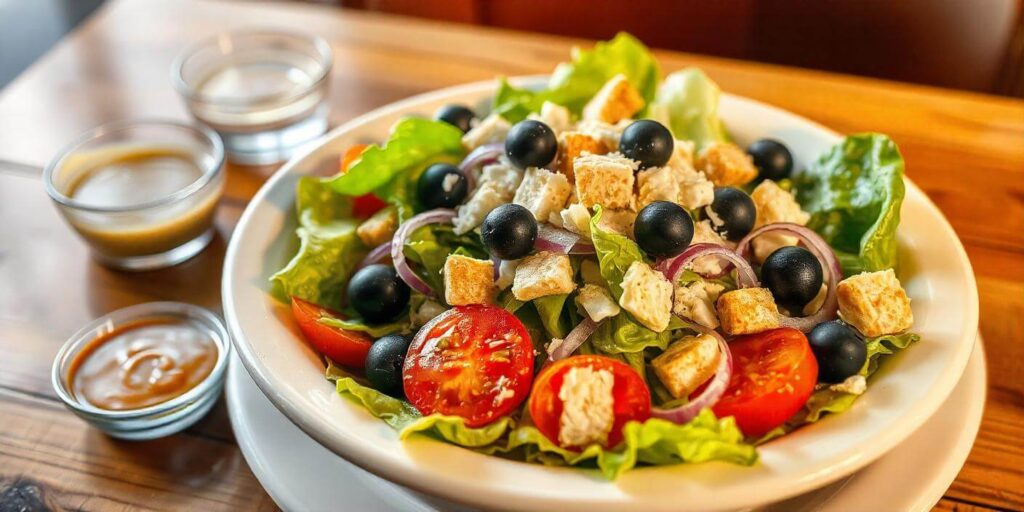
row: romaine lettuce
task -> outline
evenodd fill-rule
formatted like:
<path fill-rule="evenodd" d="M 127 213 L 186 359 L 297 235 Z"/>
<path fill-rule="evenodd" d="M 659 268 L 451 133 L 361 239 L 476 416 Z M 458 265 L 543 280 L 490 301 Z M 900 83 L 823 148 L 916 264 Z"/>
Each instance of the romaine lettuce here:
<path fill-rule="evenodd" d="M 567 294 L 561 294 L 541 297 L 533 300 L 532 303 L 536 310 L 543 326 L 549 337 L 554 338 L 564 339 L 571 328 L 568 324 L 568 320 L 562 313 L 569 295 Z"/>
<path fill-rule="evenodd" d="M 621 283 L 626 272 L 632 263 L 643 260 L 643 256 L 639 247 L 635 242 L 620 234 L 604 230 L 598 226 L 603 209 L 599 206 L 595 206 L 595 213 L 591 219 L 590 223 L 593 241 L 601 275 L 605 280 L 613 297 L 618 300 L 622 293 Z"/>
<path fill-rule="evenodd" d="M 723 124 L 718 115 L 720 89 L 702 70 L 695 68 L 686 68 L 668 75 L 658 90 L 651 111 L 652 116 L 662 122 L 666 122 L 677 139 L 694 141 L 698 150 L 712 142 L 728 141 L 729 137 Z"/>

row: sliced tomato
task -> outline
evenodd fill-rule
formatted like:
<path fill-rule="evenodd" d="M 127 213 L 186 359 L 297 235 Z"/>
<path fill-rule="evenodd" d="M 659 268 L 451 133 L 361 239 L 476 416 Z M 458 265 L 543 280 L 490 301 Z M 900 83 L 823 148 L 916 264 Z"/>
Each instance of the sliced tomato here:
<path fill-rule="evenodd" d="M 733 416 L 742 432 L 749 437 L 758 437 L 781 425 L 804 406 L 813 391 L 817 380 L 818 366 L 805 335 L 798 330 L 790 328 L 781 328 L 736 338 L 729 343 L 733 359 L 732 377 L 726 391 L 712 409 L 718 417 Z"/>
<path fill-rule="evenodd" d="M 559 397 L 565 375 L 570 369 L 588 367 L 595 371 L 606 370 L 613 374 L 614 380 L 612 391 L 613 401 L 614 422 L 608 436 L 606 446 L 613 447 L 622 441 L 622 427 L 630 421 L 644 421 L 650 417 L 651 411 L 650 393 L 642 377 L 632 368 L 623 362 L 607 357 L 592 355 L 579 355 L 560 360 L 545 367 L 536 378 L 530 398 L 529 409 L 531 417 L 538 429 L 551 441 L 561 445 L 559 438 L 563 408 L 563 402 Z M 571 449 L 583 447 L 563 446 Z"/>
<path fill-rule="evenodd" d="M 296 297 L 292 297 L 292 310 L 295 318 L 305 339 L 320 353 L 337 363 L 349 367 L 360 368 L 364 366 L 367 353 L 372 345 L 373 339 L 363 332 L 351 331 L 325 325 L 319 321 L 326 317 L 343 318 L 337 313 Z"/>
<path fill-rule="evenodd" d="M 462 417 L 470 428 L 483 426 L 509 413 L 526 399 L 533 376 L 533 346 L 527 330 L 516 317 L 502 308 L 486 305 L 457 306 L 436 317 L 419 330 L 410 345 L 403 367 L 403 385 L 407 400 L 424 415 L 438 413 Z"/>
<path fill-rule="evenodd" d="M 355 198 L 353 202 L 353 215 L 357 218 L 367 218 L 387 206 L 387 203 L 372 193 L 369 193 Z M 353 163 L 358 160 L 362 153 L 370 145 L 364 144 L 355 144 L 347 149 L 342 156 L 340 163 L 340 172 L 345 173 Z"/>

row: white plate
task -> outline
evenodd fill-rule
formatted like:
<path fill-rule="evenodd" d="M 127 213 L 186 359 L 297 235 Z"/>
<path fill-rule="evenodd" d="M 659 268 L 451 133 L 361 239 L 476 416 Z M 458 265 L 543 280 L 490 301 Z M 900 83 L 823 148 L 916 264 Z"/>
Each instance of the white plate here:
<path fill-rule="evenodd" d="M 292 421 L 321 444 L 368 471 L 419 491 L 469 505 L 540 510 L 589 511 L 597 507 L 609 510 L 724 510 L 750 507 L 791 497 L 823 486 L 855 472 L 902 442 L 938 409 L 962 374 L 977 332 L 978 301 L 973 272 L 956 235 L 936 207 L 908 180 L 899 237 L 901 252 L 901 279 L 914 301 L 915 327 L 924 340 L 891 360 L 876 377 L 870 390 L 851 410 L 762 446 L 760 464 L 750 468 L 718 463 L 637 469 L 610 484 L 592 471 L 527 464 L 488 456 L 419 436 L 402 443 L 388 426 L 337 394 L 323 380 L 320 359 L 301 340 L 287 310 L 267 294 L 267 278 L 291 256 L 295 181 L 303 174 L 333 172 L 343 150 L 353 143 L 384 140 L 390 126 L 403 115 L 428 115 L 445 103 L 485 104 L 493 93 L 494 83 L 479 83 L 447 89 L 405 100 L 363 116 L 331 132 L 321 143 L 289 162 L 256 194 L 237 226 L 226 255 L 223 281 L 224 313 L 240 357 L 261 390 Z M 797 168 L 807 165 L 839 140 L 838 135 L 814 123 L 775 108 L 735 96 L 723 95 L 719 111 L 741 145 L 763 136 L 783 140 L 793 152 Z M 518 80 L 524 84 L 537 84 L 540 78 Z"/>
<path fill-rule="evenodd" d="M 345 461 L 311 439 L 284 417 L 258 389 L 236 357 L 229 371 L 226 386 L 227 405 L 236 438 L 251 469 L 278 506 L 287 511 L 316 511 L 341 510 L 387 512 L 431 512 L 452 509 L 441 503 L 424 501 L 423 496 L 376 477 Z M 852 476 L 818 490 L 767 507 L 765 512 L 788 511 L 844 512 L 851 510 L 898 510 L 909 512 L 929 510 L 942 496 L 961 468 L 976 437 L 985 401 L 986 377 L 982 345 L 979 339 L 964 375 L 943 407 L 907 440 L 877 461 Z"/>

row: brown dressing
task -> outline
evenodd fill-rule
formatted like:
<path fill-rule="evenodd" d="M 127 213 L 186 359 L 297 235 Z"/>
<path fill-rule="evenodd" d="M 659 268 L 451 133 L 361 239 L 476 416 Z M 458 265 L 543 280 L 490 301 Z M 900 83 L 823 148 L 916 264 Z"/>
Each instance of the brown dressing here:
<path fill-rule="evenodd" d="M 128 410 L 142 408 L 166 402 L 191 390 L 212 372 L 218 357 L 218 347 L 208 333 L 190 322 L 174 318 L 155 318 L 125 324 L 91 341 L 75 358 L 70 365 L 67 378 L 74 396 L 79 400 L 105 410 Z"/>

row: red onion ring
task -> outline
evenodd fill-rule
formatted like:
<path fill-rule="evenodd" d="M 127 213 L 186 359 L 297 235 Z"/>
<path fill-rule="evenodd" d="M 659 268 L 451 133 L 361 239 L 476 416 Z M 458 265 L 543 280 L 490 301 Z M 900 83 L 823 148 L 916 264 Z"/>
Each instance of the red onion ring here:
<path fill-rule="evenodd" d="M 502 259 L 496 256 L 492 255 L 491 259 L 493 267 L 493 281 L 497 282 L 500 277 L 500 266 L 502 262 Z"/>
<path fill-rule="evenodd" d="M 677 282 L 682 272 L 691 263 L 698 258 L 706 256 L 717 256 L 730 262 L 737 270 L 737 284 L 739 288 L 760 287 L 757 277 L 749 263 L 738 253 L 722 246 L 710 243 L 699 243 L 690 246 L 681 254 L 672 258 L 665 260 L 658 264 L 658 268 L 673 284 Z"/>
<path fill-rule="evenodd" d="M 391 250 L 392 242 L 388 241 L 378 246 L 372 250 L 359 262 L 354 270 L 358 270 L 370 265 L 378 262 L 386 256 L 390 254 Z"/>
<path fill-rule="evenodd" d="M 472 171 L 477 168 L 497 161 L 504 152 L 504 143 L 488 143 L 480 146 L 476 148 L 467 155 L 458 166 L 467 180 L 468 189 L 471 190 L 475 187 L 475 175 Z"/>
<path fill-rule="evenodd" d="M 716 330 L 708 330 L 707 333 L 715 337 L 722 355 L 716 372 L 711 381 L 699 395 L 680 406 L 669 409 L 664 409 L 653 407 L 651 412 L 653 417 L 664 419 L 681 425 L 690 421 L 704 409 L 713 406 L 727 390 L 732 374 L 732 356 L 727 343 L 723 337 Z"/>
<path fill-rule="evenodd" d="M 567 230 L 554 227 L 548 224 L 538 224 L 538 230 L 537 237 L 534 244 L 535 248 L 539 250 L 565 254 L 569 254 L 580 240 L 580 236 Z M 594 246 L 590 246 L 592 250 Z"/>
<path fill-rule="evenodd" d="M 748 234 L 738 243 L 737 252 L 743 256 L 748 256 L 754 239 L 760 235 L 772 232 L 781 232 L 798 239 L 818 260 L 827 274 L 826 278 L 827 292 L 825 300 L 817 312 L 807 317 L 791 317 L 780 315 L 780 323 L 785 326 L 795 328 L 805 332 L 812 330 L 816 325 L 835 318 L 838 307 L 836 288 L 842 273 L 841 265 L 830 245 L 815 232 L 809 228 L 793 223 L 772 223 L 764 226 Z"/>
<path fill-rule="evenodd" d="M 436 296 L 434 292 L 410 267 L 404 255 L 404 245 L 410 235 L 419 228 L 434 223 L 449 222 L 456 217 L 456 211 L 449 209 L 434 209 L 414 216 L 399 226 L 391 243 L 390 251 L 394 266 L 400 278 L 413 289 L 430 297 Z"/>
<path fill-rule="evenodd" d="M 549 361 L 557 361 L 568 357 L 593 334 L 602 322 L 595 322 L 588 317 L 584 317 L 582 321 L 574 327 L 561 343 L 549 352 Z"/>

